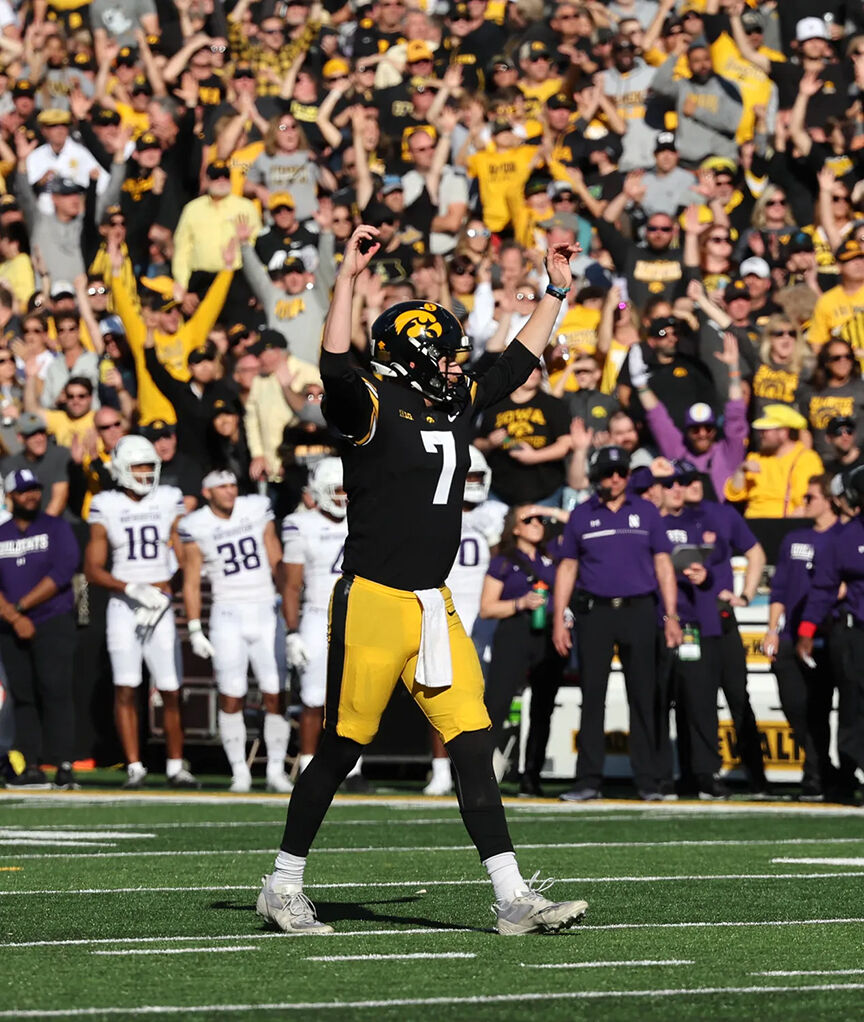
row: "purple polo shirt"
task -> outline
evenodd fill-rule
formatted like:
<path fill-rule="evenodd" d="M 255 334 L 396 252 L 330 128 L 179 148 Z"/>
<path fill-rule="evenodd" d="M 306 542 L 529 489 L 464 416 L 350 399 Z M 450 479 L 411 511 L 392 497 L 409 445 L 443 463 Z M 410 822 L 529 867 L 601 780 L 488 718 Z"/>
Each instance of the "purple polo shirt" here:
<path fill-rule="evenodd" d="M 717 605 L 714 572 L 718 568 L 717 560 L 723 556 L 716 547 L 704 562 L 709 575 L 701 586 L 694 585 L 682 572 L 676 573 L 677 587 L 677 611 L 682 623 L 697 624 L 703 637 L 719 637 L 722 633 L 721 620 Z M 673 547 L 680 545 L 703 545 L 703 523 L 697 511 L 684 507 L 679 515 L 662 515 L 666 535 Z M 662 628 L 662 607 L 658 607 L 658 626 Z M 722 570 L 722 561 L 719 566 Z"/>
<path fill-rule="evenodd" d="M 795 641 L 807 598 L 811 588 L 815 565 L 834 539 L 843 529 L 842 524 L 838 522 L 826 531 L 818 532 L 812 528 L 792 531 L 783 539 L 777 558 L 776 567 L 772 582 L 770 599 L 772 603 L 783 603 L 785 610 L 785 619 L 781 634 L 784 639 Z"/>
<path fill-rule="evenodd" d="M 561 557 L 578 560 L 578 586 L 595 596 L 611 598 L 653 594 L 658 588 L 653 558 L 656 553 L 671 553 L 672 545 L 667 538 L 662 518 L 654 506 L 641 498 L 627 496 L 618 511 L 611 511 L 598 497 L 594 496 L 573 510 L 565 528 L 561 545 Z"/>
<path fill-rule="evenodd" d="M 72 579 L 80 559 L 80 551 L 71 526 L 65 520 L 42 513 L 22 532 L 12 519 L 0 526 L 0 591 L 7 600 L 14 604 L 46 576 L 54 581 L 59 591 L 55 595 L 28 611 L 27 615 L 35 625 L 61 613 L 72 611 L 73 605 Z"/>
<path fill-rule="evenodd" d="M 537 581 L 545 582 L 551 591 L 553 590 L 557 565 L 553 559 L 540 551 L 533 559 L 523 552 L 518 559 L 500 555 L 491 559 L 487 574 L 503 583 L 499 600 L 514 600 L 526 595 Z"/>
<path fill-rule="evenodd" d="M 829 542 L 821 549 L 814 563 L 812 585 L 801 616 L 803 621 L 817 625 L 821 624 L 836 602 L 839 583 L 845 581 L 847 585 L 845 603 L 850 613 L 859 621 L 864 621 L 864 520 L 857 517 L 838 530 L 831 529 Z"/>

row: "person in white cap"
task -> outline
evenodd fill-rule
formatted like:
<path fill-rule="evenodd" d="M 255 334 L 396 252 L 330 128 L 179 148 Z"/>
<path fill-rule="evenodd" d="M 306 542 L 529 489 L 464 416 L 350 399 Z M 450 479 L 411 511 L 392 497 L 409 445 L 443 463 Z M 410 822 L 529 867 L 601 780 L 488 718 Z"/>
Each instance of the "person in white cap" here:
<path fill-rule="evenodd" d="M 89 509 L 90 539 L 85 552 L 84 572 L 88 582 L 110 590 L 106 624 L 107 643 L 115 690 L 115 719 L 127 762 L 126 789 L 139 789 L 148 775 L 140 757 L 138 691 L 142 681 L 142 663 L 146 663 L 163 703 L 166 746 L 166 772 L 169 788 L 199 788 L 199 783 L 184 766 L 178 678 L 175 658 L 176 630 L 169 583 L 178 566 L 170 545 L 177 520 L 186 513 L 182 492 L 174 486 L 159 486 L 161 462 L 152 444 L 142 436 L 127 436 L 118 441 L 110 467 L 119 489 L 95 494 Z M 106 569 L 110 553 L 111 571 Z"/>
<path fill-rule="evenodd" d="M 253 780 L 246 758 L 246 729 L 243 711 L 248 688 L 248 669 L 251 664 L 265 710 L 263 736 L 267 751 L 267 791 L 289 793 L 293 787 L 284 770 L 289 734 L 275 653 L 276 623 L 274 575 L 281 553 L 268 497 L 257 495 L 238 496 L 237 477 L 228 470 L 213 470 L 204 477 L 201 490 L 208 504 L 181 520 L 178 527 L 183 553 L 184 579 L 183 592 L 192 649 L 198 657 L 211 658 L 219 695 L 219 732 L 232 772 L 231 792 L 249 792 Z M 201 573 L 208 575 L 212 593 L 209 640 L 201 625 Z"/>

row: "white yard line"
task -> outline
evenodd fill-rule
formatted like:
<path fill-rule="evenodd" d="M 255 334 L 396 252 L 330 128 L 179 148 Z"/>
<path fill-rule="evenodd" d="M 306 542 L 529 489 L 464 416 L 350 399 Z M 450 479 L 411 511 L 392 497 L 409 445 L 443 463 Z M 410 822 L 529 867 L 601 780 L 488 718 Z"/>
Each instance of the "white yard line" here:
<path fill-rule="evenodd" d="M 853 975 L 860 975 L 864 974 L 864 969 L 860 968 L 852 968 L 850 969 L 818 970 L 776 970 L 752 972 L 748 975 L 758 976 L 777 977 L 812 976 Z"/>
<path fill-rule="evenodd" d="M 209 946 L 188 948 L 162 948 L 92 951 L 91 955 L 106 956 L 153 955 L 199 953 L 209 953 L 257 950 L 256 945 L 235 945 L 229 946 L 213 947 Z"/>
<path fill-rule="evenodd" d="M 351 1001 L 284 1002 L 202 1005 L 150 1005 L 135 1007 L 102 1007 L 40 1010 L 36 1009 L 0 1011 L 0 1018 L 58 1018 L 108 1015 L 133 1016 L 163 1014 L 221 1014 L 242 1012 L 275 1011 L 353 1010 L 456 1005 L 509 1004 L 525 1002 L 599 1000 L 617 998 L 648 998 L 653 999 L 690 997 L 792 993 L 799 996 L 805 992 L 819 993 L 849 990 L 864 990 L 863 983 L 773 986 L 711 987 L 629 990 L 599 990 L 527 993 L 516 992 L 507 994 Z"/>
<path fill-rule="evenodd" d="M 363 962 L 372 961 L 395 960 L 393 961 L 416 960 L 445 959 L 475 959 L 477 954 L 462 952 L 439 952 L 435 953 L 376 954 L 331 956 L 313 956 L 305 958 L 305 961 L 323 963 L 359 961 Z"/>
<path fill-rule="evenodd" d="M 786 880 L 839 879 L 864 877 L 864 871 L 846 871 L 841 873 L 723 874 L 578 877 L 556 878 L 557 883 L 675 883 L 697 881 Z M 0 896 L 53 896 L 70 895 L 135 894 L 223 891 L 260 891 L 260 885 L 204 885 L 206 886 L 95 888 L 86 889 L 10 890 L 0 891 Z M 487 879 L 439 880 L 417 880 L 362 882 L 317 883 L 304 885 L 307 890 L 402 888 L 406 887 L 429 888 L 447 886 L 469 886 L 484 885 L 488 883 Z"/>
<path fill-rule="evenodd" d="M 533 969 L 581 969 L 631 967 L 653 967 L 695 965 L 694 960 L 632 960 L 625 961 L 587 962 L 534 964 L 520 963 L 521 967 Z"/>
<path fill-rule="evenodd" d="M 98 827 L 85 830 L 71 830 L 63 828 L 50 826 L 23 829 L 6 827 L 0 828 L 0 839 L 14 839 L 18 840 L 33 839 L 44 841 L 55 835 L 69 841 L 79 841 L 92 842 L 97 839 L 127 840 L 146 839 L 153 839 L 157 835 L 153 833 L 130 833 L 124 830 L 103 830 Z"/>
<path fill-rule="evenodd" d="M 796 846 L 864 843 L 864 837 L 846 838 L 815 838 L 698 840 L 591 842 L 518 843 L 519 850 L 572 850 L 622 848 L 627 849 L 677 847 Z M 218 855 L 273 855 L 273 847 L 261 849 L 139 850 L 134 851 L 67 853 L 31 853 L 14 856 L 16 862 L 20 860 L 59 859 L 72 858 L 76 860 L 87 859 L 137 857 L 172 857 L 176 856 L 199 857 Z M 320 847 L 315 849 L 315 854 L 347 854 L 459 852 L 476 852 L 472 844 L 444 846 L 400 846 Z M 852 859 L 818 859 L 774 858 L 771 863 L 789 863 L 864 866 L 864 858 Z"/>

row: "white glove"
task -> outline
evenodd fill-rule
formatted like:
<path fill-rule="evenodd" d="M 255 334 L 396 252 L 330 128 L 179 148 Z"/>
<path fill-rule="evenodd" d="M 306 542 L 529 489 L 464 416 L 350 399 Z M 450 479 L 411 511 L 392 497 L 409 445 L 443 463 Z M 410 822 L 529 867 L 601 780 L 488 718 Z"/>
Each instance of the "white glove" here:
<path fill-rule="evenodd" d="M 131 599 L 143 607 L 155 610 L 164 610 L 170 602 L 170 598 L 163 592 L 155 586 L 145 583 L 128 583 L 125 587 L 124 592 Z"/>
<path fill-rule="evenodd" d="M 136 627 L 145 631 L 154 628 L 159 621 L 169 605 L 167 599 L 163 606 L 156 608 L 151 608 L 140 605 L 135 608 L 134 612 L 136 623 Z"/>
<path fill-rule="evenodd" d="M 201 625 L 200 620 L 194 619 L 188 622 L 188 628 L 191 647 L 194 654 L 203 659 L 210 659 L 215 652 L 212 644 L 204 633 Z"/>
<path fill-rule="evenodd" d="M 289 668 L 302 669 L 308 665 L 310 658 L 309 652 L 305 644 L 299 634 L 295 632 L 286 634 L 285 650 L 286 656 L 286 663 Z"/>
<path fill-rule="evenodd" d="M 649 379 L 649 371 L 642 352 L 641 345 L 635 343 L 630 349 L 628 356 L 628 361 L 631 383 L 637 390 L 647 386 Z"/>

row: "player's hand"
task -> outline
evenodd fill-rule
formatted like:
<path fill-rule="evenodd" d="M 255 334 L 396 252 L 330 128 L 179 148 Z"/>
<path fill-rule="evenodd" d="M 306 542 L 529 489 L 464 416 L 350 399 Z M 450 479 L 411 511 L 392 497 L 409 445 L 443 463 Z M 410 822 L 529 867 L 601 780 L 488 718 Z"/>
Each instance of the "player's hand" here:
<path fill-rule="evenodd" d="M 128 583 L 124 588 L 125 595 L 142 607 L 153 610 L 164 610 L 170 602 L 169 597 L 155 586 L 145 583 Z"/>
<path fill-rule="evenodd" d="M 556 616 L 553 625 L 553 643 L 557 652 L 563 657 L 568 657 L 572 646 L 572 639 L 570 628 L 564 619 Z"/>
<path fill-rule="evenodd" d="M 190 620 L 188 624 L 190 644 L 194 655 L 203 659 L 211 659 L 215 651 L 213 646 L 203 631 L 200 620 Z"/>
<path fill-rule="evenodd" d="M 294 632 L 286 635 L 285 647 L 286 663 L 289 668 L 302 669 L 308 665 L 310 658 L 308 649 L 298 633 Z"/>
<path fill-rule="evenodd" d="M 355 230 L 347 242 L 341 267 L 339 273 L 344 273 L 352 278 L 356 278 L 369 264 L 371 260 L 381 247 L 378 240 L 379 230 L 375 227 L 369 225 L 361 224 Z"/>
<path fill-rule="evenodd" d="M 550 284 L 563 289 L 568 289 L 572 282 L 572 273 L 570 265 L 570 260 L 581 253 L 582 247 L 577 243 L 573 245 L 560 245 L 548 250 L 545 261 L 546 269 Z"/>

